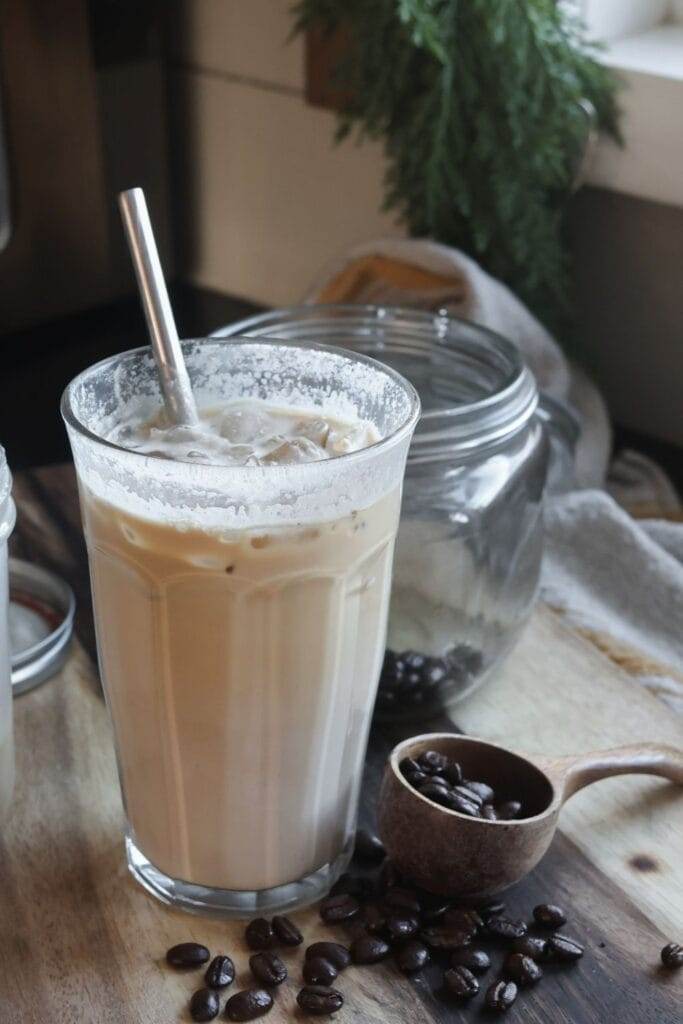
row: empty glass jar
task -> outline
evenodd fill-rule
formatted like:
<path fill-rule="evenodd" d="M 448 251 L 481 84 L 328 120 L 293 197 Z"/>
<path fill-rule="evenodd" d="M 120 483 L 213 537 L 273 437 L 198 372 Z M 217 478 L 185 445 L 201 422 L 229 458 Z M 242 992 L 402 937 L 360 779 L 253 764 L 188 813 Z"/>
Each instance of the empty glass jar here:
<path fill-rule="evenodd" d="M 542 551 L 542 502 L 549 450 L 541 421 L 537 414 L 538 394 L 535 382 L 516 348 L 504 338 L 481 327 L 443 315 L 377 307 L 320 305 L 283 309 L 250 318 L 216 332 L 220 336 L 243 334 L 316 341 L 349 348 L 384 361 L 408 378 L 419 391 L 423 411 L 410 447 L 396 550 L 386 655 L 377 698 L 376 715 L 386 718 L 419 718 L 456 702 L 482 682 L 509 652 L 530 612 L 536 595 Z"/>

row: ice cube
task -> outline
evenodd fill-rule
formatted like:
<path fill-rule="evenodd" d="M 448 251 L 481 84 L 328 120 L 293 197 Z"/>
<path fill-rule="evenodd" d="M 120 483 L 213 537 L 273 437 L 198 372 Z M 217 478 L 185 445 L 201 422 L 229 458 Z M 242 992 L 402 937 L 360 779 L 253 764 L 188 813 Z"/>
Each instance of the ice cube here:
<path fill-rule="evenodd" d="M 317 417 L 312 419 L 304 419 L 297 422 L 294 427 L 292 432 L 295 436 L 307 438 L 322 448 L 326 445 L 330 431 L 330 426 L 328 422 L 321 418 Z"/>
<path fill-rule="evenodd" d="M 284 439 L 260 459 L 263 464 L 270 464 L 289 465 L 324 460 L 328 458 L 327 454 L 324 449 L 304 436 L 291 439 Z"/>
<path fill-rule="evenodd" d="M 365 424 L 357 424 L 352 427 L 339 430 L 330 431 L 326 446 L 328 451 L 330 451 L 336 455 L 340 455 L 359 450 L 367 446 L 368 442 L 368 432 Z"/>
<path fill-rule="evenodd" d="M 233 443 L 248 443 L 253 442 L 265 436 L 270 426 L 270 420 L 266 413 L 250 408 L 235 408 L 227 411 L 222 417 L 219 428 L 221 436 Z"/>

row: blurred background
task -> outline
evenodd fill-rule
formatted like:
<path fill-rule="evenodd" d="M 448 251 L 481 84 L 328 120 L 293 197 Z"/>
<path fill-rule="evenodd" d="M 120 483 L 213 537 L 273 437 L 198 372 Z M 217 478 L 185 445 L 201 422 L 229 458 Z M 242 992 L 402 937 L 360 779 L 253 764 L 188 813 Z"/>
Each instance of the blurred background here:
<path fill-rule="evenodd" d="M 308 25 L 296 34 L 291 0 L 3 0 L 0 10 L 0 333 L 4 362 L 0 386 L 0 436 L 13 469 L 67 458 L 66 441 L 56 408 L 63 387 L 78 370 L 109 353 L 144 343 L 145 334 L 115 202 L 118 190 L 140 184 L 147 194 L 182 335 L 200 336 L 255 309 L 298 302 L 327 265 L 357 243 L 407 234 L 396 210 L 383 210 L 387 148 L 381 130 L 374 139 L 335 141 L 339 110 L 350 102 L 335 72 L 340 53 L 348 43 L 331 0 L 332 30 Z M 623 147 L 607 134 L 590 146 L 579 189 L 563 198 L 562 215 L 571 270 L 571 329 L 559 340 L 594 376 L 609 404 L 617 445 L 637 443 L 680 479 L 683 432 L 680 393 L 683 357 L 683 3 L 666 0 L 577 0 L 560 6 L 585 18 L 588 37 L 604 42 L 597 61 L 617 76 Z M 394 4 L 418 45 L 424 45 L 411 3 Z M 297 16 L 319 14 L 324 4 L 300 4 Z"/>

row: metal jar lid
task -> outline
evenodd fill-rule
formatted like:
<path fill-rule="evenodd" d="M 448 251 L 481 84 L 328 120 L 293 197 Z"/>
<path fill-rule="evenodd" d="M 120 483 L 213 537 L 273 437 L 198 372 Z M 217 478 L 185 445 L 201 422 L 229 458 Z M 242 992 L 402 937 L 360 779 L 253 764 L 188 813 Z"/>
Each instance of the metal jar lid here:
<path fill-rule="evenodd" d="M 9 628 L 11 659 L 12 694 L 16 696 L 41 684 L 57 672 L 65 661 L 73 630 L 75 599 L 72 590 L 61 578 L 46 570 L 16 558 L 9 558 Z"/>

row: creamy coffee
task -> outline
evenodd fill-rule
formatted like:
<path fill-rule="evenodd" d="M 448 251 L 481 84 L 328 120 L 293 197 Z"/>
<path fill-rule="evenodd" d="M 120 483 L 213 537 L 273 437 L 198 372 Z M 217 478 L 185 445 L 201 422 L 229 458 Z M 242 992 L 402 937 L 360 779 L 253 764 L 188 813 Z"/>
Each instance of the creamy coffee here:
<path fill-rule="evenodd" d="M 123 501 L 104 501 L 80 481 L 94 595 L 99 655 L 115 731 L 126 811 L 134 844 L 156 868 L 175 879 L 219 889 L 256 891 L 294 882 L 336 860 L 353 832 L 359 773 L 384 646 L 393 544 L 399 516 L 400 488 L 396 485 L 370 504 L 314 521 L 236 528 L 234 520 L 198 527 L 190 520 L 170 522 L 134 515 Z M 287 409 L 251 399 L 208 407 L 198 428 L 165 427 L 162 419 L 115 424 L 109 438 L 142 454 L 164 455 L 171 460 L 262 468 L 319 462 L 367 447 L 380 439 L 372 424 L 326 416 L 320 410 Z"/>

